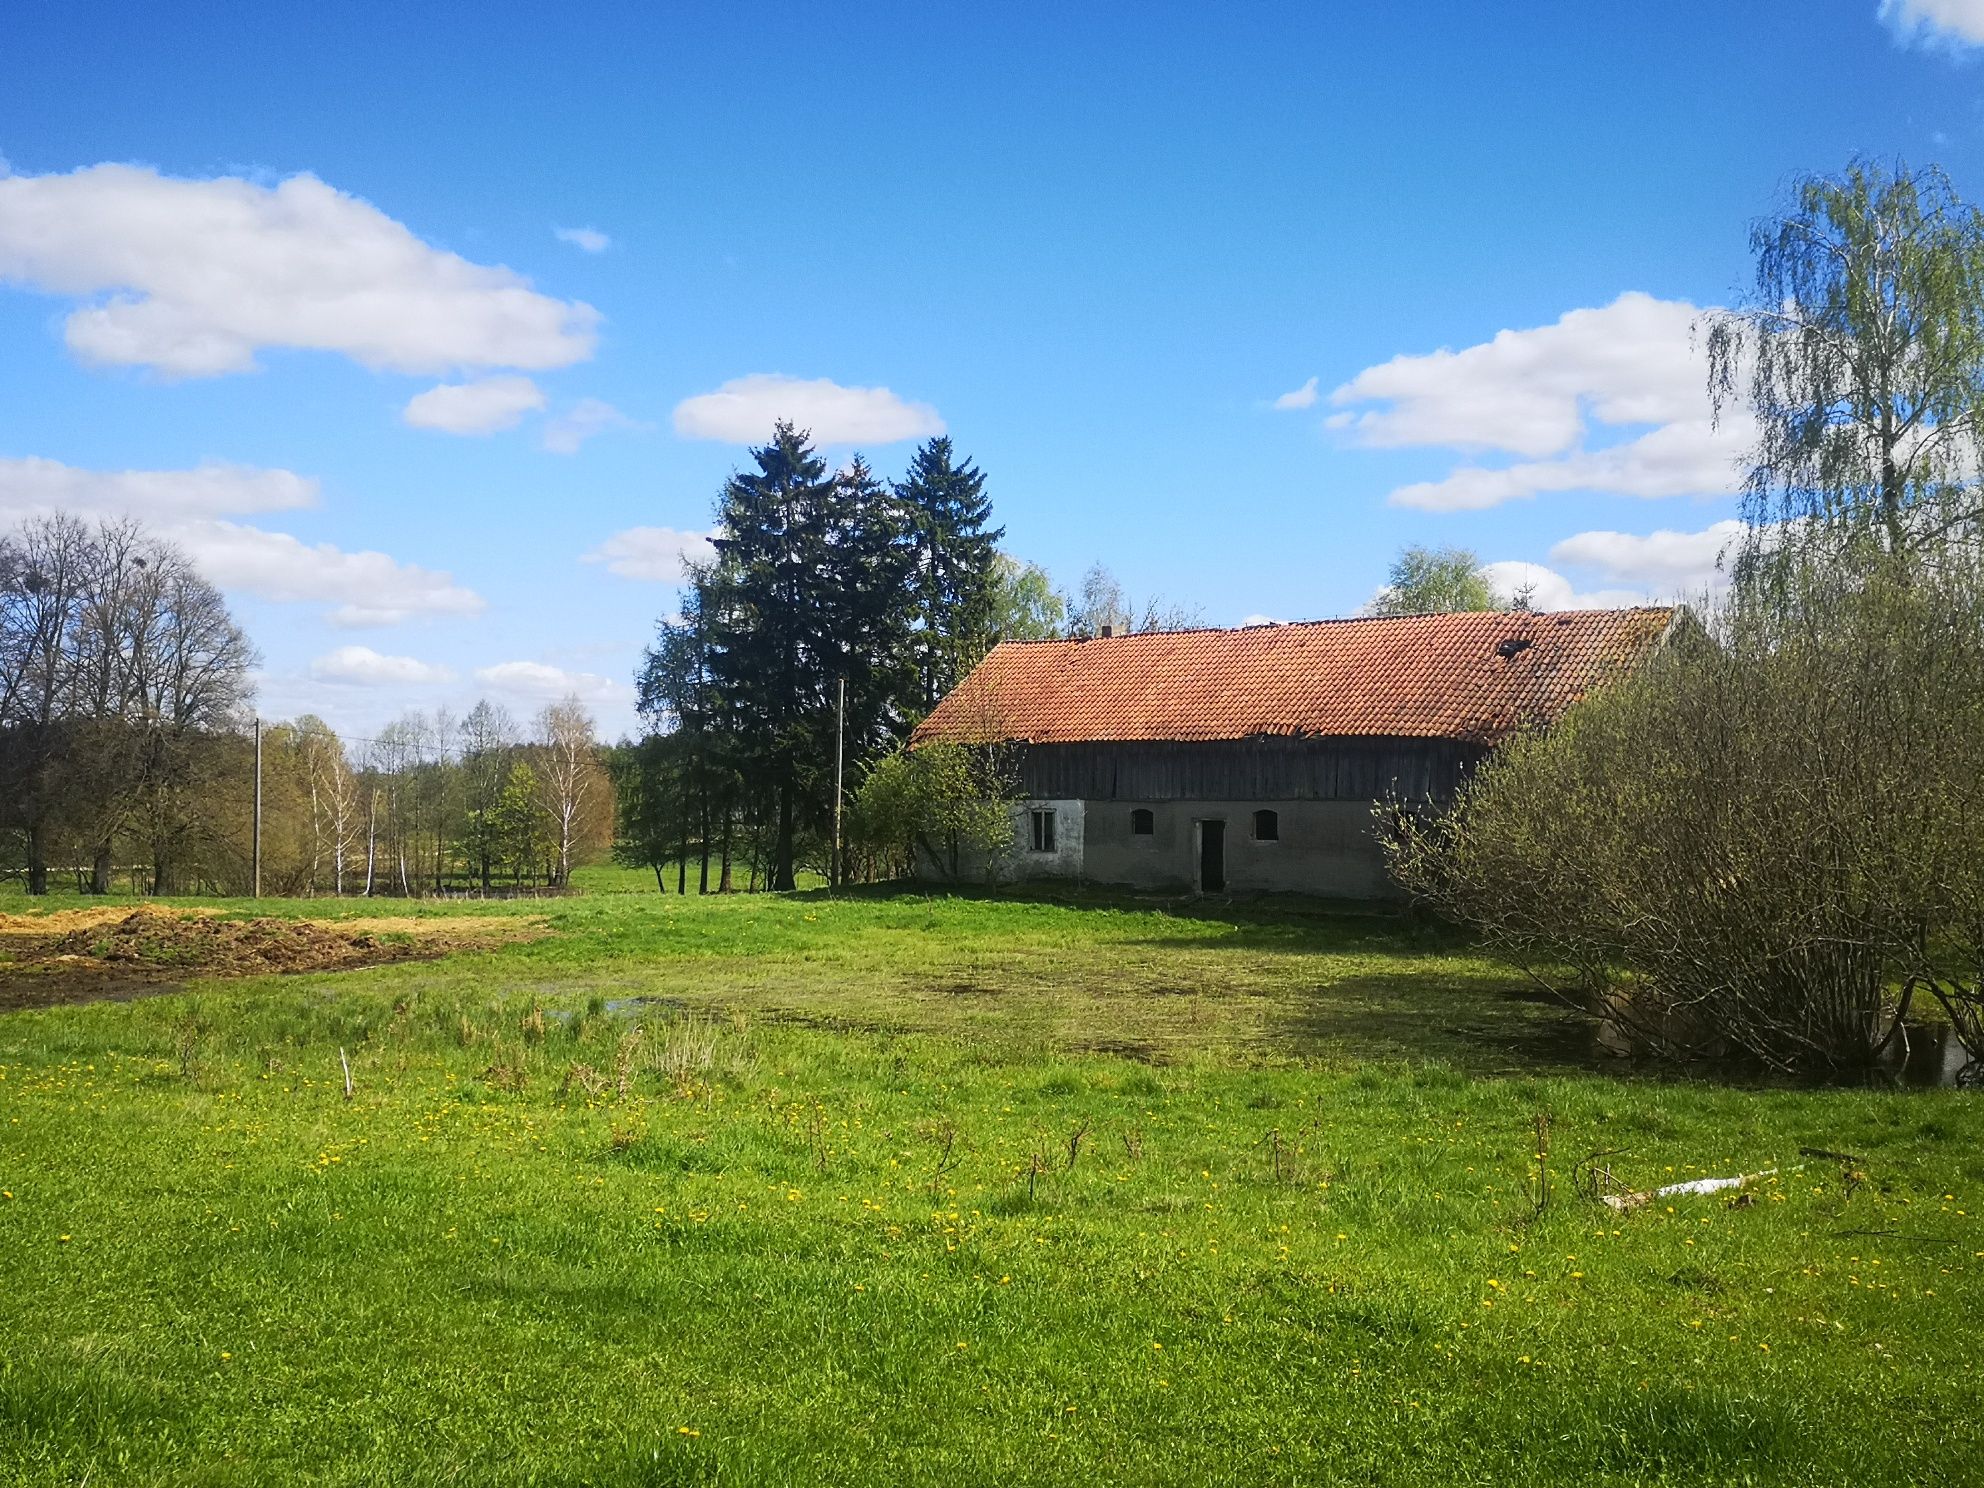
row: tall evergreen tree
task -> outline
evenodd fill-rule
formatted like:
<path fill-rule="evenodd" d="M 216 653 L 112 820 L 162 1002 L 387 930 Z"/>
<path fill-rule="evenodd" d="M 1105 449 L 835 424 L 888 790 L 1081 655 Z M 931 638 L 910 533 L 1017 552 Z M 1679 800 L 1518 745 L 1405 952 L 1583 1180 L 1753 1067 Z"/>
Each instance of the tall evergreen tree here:
<path fill-rule="evenodd" d="M 717 852 L 726 889 L 734 849 L 749 858 L 752 882 L 790 890 L 803 855 L 838 875 L 831 835 L 836 748 L 843 747 L 850 792 L 868 762 L 889 752 L 924 708 L 918 577 L 919 538 L 915 509 L 857 456 L 833 474 L 802 433 L 784 422 L 718 495 L 716 558 L 691 574 L 680 619 L 662 625 L 639 674 L 641 710 L 654 729 L 674 741 L 664 782 L 662 753 L 645 757 L 654 789 L 693 795 L 707 889 L 709 856 Z M 940 450 L 936 472 L 949 468 L 949 452 Z"/>
<path fill-rule="evenodd" d="M 838 478 L 828 549 L 831 580 L 826 586 L 820 638 L 820 660 L 827 689 L 822 714 L 821 759 L 830 772 L 837 749 L 858 769 L 888 752 L 924 708 L 918 669 L 917 607 L 913 584 L 916 555 L 912 523 L 905 503 L 856 455 Z M 829 877 L 837 883 L 841 877 L 840 843 L 834 841 L 826 858 Z M 840 680 L 845 682 L 844 738 L 834 739 Z M 827 774 L 821 825 L 830 827 L 833 815 L 832 776 Z"/>
<path fill-rule="evenodd" d="M 836 482 L 801 432 L 781 421 L 770 444 L 751 450 L 756 470 L 734 473 L 718 498 L 718 555 L 701 596 L 708 650 L 707 662 L 717 708 L 736 724 L 730 754 L 758 803 L 776 822 L 770 877 L 776 890 L 794 887 L 797 832 L 819 765 L 809 724 L 822 699 L 816 642 L 824 597 L 819 579 L 826 566 L 826 525 Z"/>
<path fill-rule="evenodd" d="M 979 661 L 994 640 L 999 591 L 997 544 L 1004 529 L 987 527 L 992 514 L 983 473 L 969 461 L 958 461 L 948 436 L 930 438 L 914 452 L 906 477 L 894 490 L 904 509 L 914 562 L 912 577 L 916 633 L 915 647 L 920 710 L 927 712 Z"/>

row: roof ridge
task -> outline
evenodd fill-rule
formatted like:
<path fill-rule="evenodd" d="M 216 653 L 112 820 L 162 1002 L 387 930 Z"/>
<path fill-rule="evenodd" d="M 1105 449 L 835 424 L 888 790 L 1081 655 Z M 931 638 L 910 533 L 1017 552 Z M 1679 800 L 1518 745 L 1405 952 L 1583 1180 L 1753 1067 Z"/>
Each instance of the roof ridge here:
<path fill-rule="evenodd" d="M 1395 615 L 1365 615 L 1326 617 L 1295 621 L 1278 621 L 1232 626 L 1194 626 L 1127 631 L 1107 636 L 1070 636 L 1039 638 L 1002 638 L 996 645 L 1017 647 L 1086 644 L 1096 641 L 1183 635 L 1237 634 L 1253 631 L 1268 632 L 1321 627 L 1392 623 L 1415 620 L 1469 617 L 1546 617 L 1674 613 L 1679 607 L 1670 603 L 1633 606 L 1595 607 L 1558 610 L 1490 610 L 1424 611 Z"/>

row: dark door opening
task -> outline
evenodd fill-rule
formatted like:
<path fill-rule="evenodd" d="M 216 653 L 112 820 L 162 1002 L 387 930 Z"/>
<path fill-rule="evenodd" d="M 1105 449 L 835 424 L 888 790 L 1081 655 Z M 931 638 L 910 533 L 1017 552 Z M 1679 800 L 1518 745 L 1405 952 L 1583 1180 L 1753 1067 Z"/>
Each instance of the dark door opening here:
<path fill-rule="evenodd" d="M 1200 844 L 1199 887 L 1202 893 L 1222 893 L 1225 887 L 1224 868 L 1224 820 L 1207 820 L 1200 823 Z"/>

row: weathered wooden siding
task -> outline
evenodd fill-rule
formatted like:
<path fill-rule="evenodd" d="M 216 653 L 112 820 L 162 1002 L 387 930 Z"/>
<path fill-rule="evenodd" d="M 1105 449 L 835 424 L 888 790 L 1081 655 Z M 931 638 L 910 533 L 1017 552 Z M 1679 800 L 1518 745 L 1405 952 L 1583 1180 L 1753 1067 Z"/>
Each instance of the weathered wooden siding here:
<path fill-rule="evenodd" d="M 1449 800 L 1467 769 L 1486 752 L 1481 746 L 1446 740 L 1263 738 L 1229 742 L 1110 742 L 1027 746 L 1021 758 L 1021 793 L 1032 798 L 1100 801 L 1241 800 L 1376 800 L 1395 793 L 1408 799 Z"/>

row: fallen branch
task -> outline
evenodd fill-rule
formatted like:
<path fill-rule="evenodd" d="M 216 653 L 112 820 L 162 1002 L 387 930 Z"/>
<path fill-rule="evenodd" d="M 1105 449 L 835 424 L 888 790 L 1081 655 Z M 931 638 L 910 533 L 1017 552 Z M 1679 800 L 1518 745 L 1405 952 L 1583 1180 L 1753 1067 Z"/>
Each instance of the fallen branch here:
<path fill-rule="evenodd" d="M 352 1076 L 349 1065 L 344 1049 L 340 1046 L 339 1053 L 340 1061 L 343 1072 L 344 1099 L 348 1101 L 352 1099 L 354 1091 Z"/>

